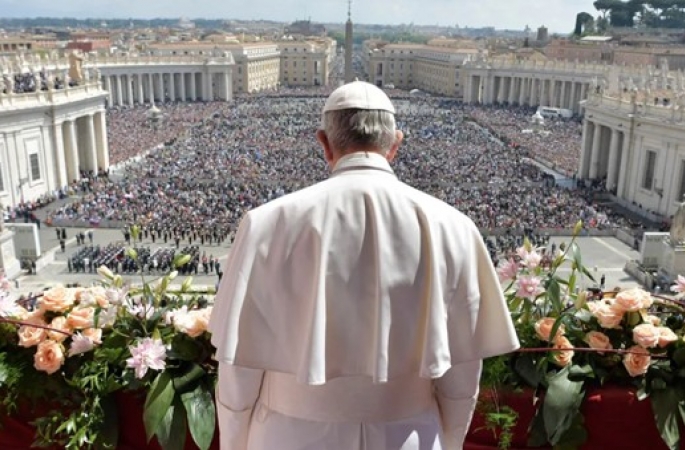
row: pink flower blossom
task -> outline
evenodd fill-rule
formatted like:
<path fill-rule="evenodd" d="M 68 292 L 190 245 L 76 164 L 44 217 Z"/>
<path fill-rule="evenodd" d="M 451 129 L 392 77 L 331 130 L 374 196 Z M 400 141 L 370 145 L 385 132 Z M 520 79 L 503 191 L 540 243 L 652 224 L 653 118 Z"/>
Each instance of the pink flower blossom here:
<path fill-rule="evenodd" d="M 544 291 L 540 285 L 541 281 L 540 277 L 530 276 L 521 276 L 518 281 L 518 289 L 516 295 L 519 297 L 528 298 L 532 300 L 536 298 L 540 294 Z"/>
<path fill-rule="evenodd" d="M 94 343 L 89 337 L 85 336 L 78 332 L 72 336 L 72 341 L 69 349 L 68 356 L 70 357 L 91 351 L 94 347 Z"/>
<path fill-rule="evenodd" d="M 497 270 L 498 276 L 499 274 L 500 281 L 507 280 L 515 279 L 518 272 L 518 265 L 513 258 L 508 258 L 510 259 L 500 265 Z"/>
<path fill-rule="evenodd" d="M 684 293 L 685 291 L 685 276 L 679 275 L 678 276 L 676 282 L 677 284 L 671 286 L 671 290 L 678 293 Z"/>
<path fill-rule="evenodd" d="M 15 299 L 10 296 L 5 294 L 6 295 L 0 295 L 0 317 L 21 317 L 25 316 L 26 310 L 18 304 L 17 304 Z"/>
<path fill-rule="evenodd" d="M 517 248 L 517 253 L 521 260 L 521 264 L 529 269 L 533 270 L 538 267 L 543 257 L 539 254 L 535 248 L 529 251 L 524 247 Z"/>
<path fill-rule="evenodd" d="M 164 370 L 166 366 L 165 360 L 166 358 L 166 350 L 161 340 L 149 338 L 143 338 L 137 345 L 128 347 L 133 357 L 126 359 L 127 367 L 135 369 L 135 376 L 140 379 L 143 378 L 149 369 L 156 370 Z"/>

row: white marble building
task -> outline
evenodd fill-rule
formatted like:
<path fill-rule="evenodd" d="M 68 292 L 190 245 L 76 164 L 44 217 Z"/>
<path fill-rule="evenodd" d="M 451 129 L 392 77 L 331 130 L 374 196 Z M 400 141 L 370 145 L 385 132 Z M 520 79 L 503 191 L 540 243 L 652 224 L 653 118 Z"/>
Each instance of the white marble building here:
<path fill-rule="evenodd" d="M 80 177 L 80 171 L 90 171 L 107 170 L 109 166 L 109 156 L 106 127 L 105 100 L 107 93 L 102 87 L 101 81 L 94 72 L 92 79 L 86 79 L 78 86 L 17 94 L 0 90 L 0 201 L 3 206 L 13 206 L 25 201 L 34 200 L 45 194 L 52 193 Z"/>
<path fill-rule="evenodd" d="M 581 179 L 606 179 L 606 187 L 627 205 L 634 205 L 657 216 L 671 217 L 685 197 L 685 77 L 679 73 L 662 76 L 658 74 L 650 81 L 636 83 L 643 85 L 639 88 L 622 83 L 620 89 L 608 89 L 603 93 L 592 93 L 585 103 L 585 117 L 580 164 L 578 175 Z"/>

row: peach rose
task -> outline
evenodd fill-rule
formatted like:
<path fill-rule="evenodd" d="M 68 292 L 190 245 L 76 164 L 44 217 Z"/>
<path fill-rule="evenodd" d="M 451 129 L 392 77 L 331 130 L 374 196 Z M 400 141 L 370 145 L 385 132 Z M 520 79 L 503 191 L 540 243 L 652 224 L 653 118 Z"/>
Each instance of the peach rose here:
<path fill-rule="evenodd" d="M 66 317 L 62 316 L 58 316 L 53 319 L 49 326 L 51 328 L 69 333 L 71 333 L 71 329 L 67 323 Z M 63 342 L 70 335 L 54 331 L 48 331 L 49 338 L 57 342 Z"/>
<path fill-rule="evenodd" d="M 26 348 L 35 346 L 46 340 L 48 335 L 47 331 L 43 328 L 33 327 L 26 325 L 20 327 L 18 331 L 19 345 Z M 40 318 L 29 318 L 26 322 L 38 325 L 47 326 L 47 324 Z"/>
<path fill-rule="evenodd" d="M 620 325 L 623 318 L 623 312 L 612 307 L 612 306 L 605 303 L 599 303 L 595 309 L 591 309 L 592 314 L 596 317 L 601 327 L 609 329 L 620 328 Z"/>
<path fill-rule="evenodd" d="M 211 308 L 207 308 L 202 310 L 193 310 L 186 312 L 175 314 L 173 318 L 174 326 L 177 330 L 190 336 L 191 337 L 197 337 L 203 334 L 207 329 L 211 312 Z"/>
<path fill-rule="evenodd" d="M 623 363 L 630 376 L 635 377 L 644 375 L 647 371 L 651 362 L 651 357 L 648 351 L 641 347 L 636 345 L 627 350 L 632 353 L 626 353 L 623 359 Z"/>
<path fill-rule="evenodd" d="M 589 346 L 590 348 L 598 350 L 608 350 L 612 349 L 612 345 L 608 336 L 602 332 L 594 331 L 590 331 L 585 337 L 585 341 Z M 604 352 L 599 352 L 599 354 L 604 354 Z"/>
<path fill-rule="evenodd" d="M 62 286 L 57 286 L 50 289 L 43 294 L 43 297 L 40 302 L 40 309 L 44 311 L 60 312 L 64 312 L 71 308 L 75 301 L 75 296 L 73 291 Z"/>
<path fill-rule="evenodd" d="M 561 367 L 564 367 L 570 364 L 574 355 L 573 347 L 570 342 L 566 337 L 561 336 L 555 339 L 553 349 L 558 350 L 560 349 L 560 351 L 553 351 L 553 359 L 554 363 Z"/>
<path fill-rule="evenodd" d="M 674 342 L 678 340 L 678 336 L 668 327 L 658 327 L 657 329 L 659 333 L 659 341 L 658 343 L 659 347 L 663 348 Z"/>
<path fill-rule="evenodd" d="M 102 343 L 101 338 L 102 340 L 102 330 L 100 329 L 93 328 L 89 328 L 82 331 L 82 335 L 85 337 L 89 338 L 95 345 L 98 345 Z"/>
<path fill-rule="evenodd" d="M 635 327 L 633 330 L 633 338 L 634 342 L 644 348 L 649 348 L 656 347 L 659 342 L 660 332 L 658 328 L 653 326 L 652 324 L 645 323 Z"/>
<path fill-rule="evenodd" d="M 540 339 L 544 341 L 548 341 L 553 340 L 564 335 L 565 331 L 565 326 L 562 324 L 558 327 L 557 332 L 552 340 L 550 339 L 550 335 L 557 319 L 549 317 L 540 319 L 536 322 L 534 326 L 536 333 Z"/>
<path fill-rule="evenodd" d="M 649 293 L 639 288 L 634 288 L 619 292 L 614 299 L 614 307 L 623 312 L 634 312 L 648 308 L 652 305 L 653 301 Z"/>
<path fill-rule="evenodd" d="M 34 356 L 34 366 L 37 370 L 47 372 L 48 374 L 52 374 L 59 370 L 63 364 L 65 358 L 63 348 L 58 342 L 47 340 L 40 343 Z"/>
<path fill-rule="evenodd" d="M 657 327 L 661 325 L 661 320 L 659 317 L 652 315 L 644 314 L 642 317 L 644 322 L 649 323 Z"/>
<path fill-rule="evenodd" d="M 73 310 L 68 314 L 67 321 L 70 327 L 74 329 L 83 329 L 92 327 L 94 323 L 94 317 L 95 309 L 92 307 L 86 307 L 84 308 L 77 308 Z"/>

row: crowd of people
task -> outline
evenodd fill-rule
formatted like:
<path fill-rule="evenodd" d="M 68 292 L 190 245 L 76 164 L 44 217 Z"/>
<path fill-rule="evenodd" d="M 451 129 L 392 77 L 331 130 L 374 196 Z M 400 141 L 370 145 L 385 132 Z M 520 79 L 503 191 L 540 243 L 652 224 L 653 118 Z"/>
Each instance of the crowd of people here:
<path fill-rule="evenodd" d="M 531 157 L 553 168 L 557 171 L 570 177 L 578 171 L 581 147 L 582 129 L 582 123 L 578 117 L 569 119 L 557 118 L 547 118 L 542 125 L 533 124 L 532 117 L 536 112 L 536 108 L 492 105 L 487 107 L 482 106 L 469 108 L 468 114 L 480 124 L 485 126 L 498 136 L 515 146 L 521 146 L 531 153 Z"/>
<path fill-rule="evenodd" d="M 167 118 L 152 129 L 144 108 L 114 110 L 109 113 L 109 145 L 112 162 L 130 161 L 132 157 L 143 155 L 135 162 L 128 163 L 122 177 L 102 176 L 90 180 L 88 191 L 77 201 L 50 212 L 50 221 L 66 220 L 86 223 L 105 220 L 123 225 L 138 224 L 165 241 L 190 239 L 192 243 L 206 242 L 223 243 L 233 235 L 240 219 L 247 210 L 327 177 L 329 170 L 314 135 L 320 124 L 324 94 L 314 95 L 282 92 L 276 95 L 242 96 L 230 103 L 222 102 L 168 105 L 161 108 Z M 532 114 L 530 110 L 467 106 L 448 99 L 403 96 L 395 98 L 398 126 L 406 136 L 393 168 L 401 180 L 440 198 L 462 210 L 484 229 L 523 230 L 528 227 L 540 229 L 570 228 L 581 218 L 588 226 L 605 227 L 631 224 L 593 202 L 591 192 L 584 189 L 568 189 L 549 183 L 549 175 L 530 160 L 543 159 L 552 162 L 563 171 L 570 171 L 577 163 L 580 141 L 580 126 L 575 119 L 548 124 L 549 135 L 521 133 Z M 505 144 L 497 137 L 507 137 Z"/>

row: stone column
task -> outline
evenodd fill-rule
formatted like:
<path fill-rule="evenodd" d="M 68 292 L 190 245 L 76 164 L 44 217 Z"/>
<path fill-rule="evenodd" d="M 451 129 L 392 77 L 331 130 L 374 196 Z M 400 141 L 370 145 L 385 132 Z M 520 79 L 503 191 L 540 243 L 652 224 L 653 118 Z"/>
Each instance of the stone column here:
<path fill-rule="evenodd" d="M 515 100 L 516 90 L 516 78 L 512 76 L 513 77 L 509 77 L 509 84 L 508 101 L 509 105 L 513 104 Z"/>
<path fill-rule="evenodd" d="M 583 82 L 582 81 L 581 86 L 580 100 L 584 100 L 587 99 L 587 83 Z"/>
<path fill-rule="evenodd" d="M 57 170 L 57 184 L 59 188 L 61 188 L 69 184 L 69 178 L 67 174 L 67 169 L 65 151 L 65 146 L 64 137 L 62 129 L 62 123 L 55 123 L 53 126 L 54 146 L 55 144 L 54 154 L 55 166 Z"/>
<path fill-rule="evenodd" d="M 108 93 L 107 98 L 107 102 L 109 107 L 113 106 L 113 101 L 112 88 L 111 77 L 109 76 L 105 76 L 104 79 L 105 85 L 105 89 Z"/>
<path fill-rule="evenodd" d="M 567 108 L 566 97 L 566 81 L 561 80 L 561 84 L 560 95 L 559 107 L 565 109 Z"/>
<path fill-rule="evenodd" d="M 557 107 L 558 105 L 557 99 L 558 91 L 558 87 L 557 80 L 553 79 L 554 80 L 550 80 L 550 95 L 549 106 L 553 107 Z"/>
<path fill-rule="evenodd" d="M 67 135 L 65 140 L 66 146 L 65 150 L 67 166 L 67 171 L 69 182 L 80 179 L 80 175 L 79 166 L 80 168 L 79 158 L 78 143 L 76 135 L 76 125 L 75 120 L 68 120 L 70 121 L 65 121 L 67 130 Z"/>
<path fill-rule="evenodd" d="M 497 102 L 499 103 L 503 103 L 505 98 L 505 80 L 503 76 L 500 76 L 499 79 L 497 97 Z"/>
<path fill-rule="evenodd" d="M 209 73 L 205 74 L 207 81 L 207 91 L 208 101 L 213 101 L 214 99 L 214 74 L 211 72 L 207 72 Z"/>
<path fill-rule="evenodd" d="M 155 101 L 154 84 L 153 75 L 152 73 L 148 73 L 149 100 L 151 105 L 154 105 Z"/>
<path fill-rule="evenodd" d="M 630 149 L 630 143 L 629 134 L 624 131 L 623 134 L 623 142 L 621 154 L 620 168 L 618 176 L 619 180 L 618 182 L 617 195 L 620 198 L 626 198 L 625 194 L 626 184 L 627 178 L 629 177 L 628 172 L 629 153 Z"/>
<path fill-rule="evenodd" d="M 524 105 L 526 98 L 526 90 L 528 82 L 528 78 L 520 78 L 519 98 L 518 101 L 519 105 Z"/>
<path fill-rule="evenodd" d="M 229 71 L 225 71 L 222 76 L 224 87 L 225 96 L 224 100 L 229 102 L 232 98 L 232 88 L 231 77 Z"/>
<path fill-rule="evenodd" d="M 196 73 L 192 71 L 189 75 L 190 87 L 190 96 L 192 101 L 197 101 L 198 97 L 197 98 L 196 85 Z"/>
<path fill-rule="evenodd" d="M 178 99 L 176 99 L 175 78 L 176 78 L 175 73 L 174 74 L 173 72 L 169 74 L 169 86 L 170 98 L 172 102 L 174 102 Z"/>
<path fill-rule="evenodd" d="M 180 83 L 179 88 L 180 86 L 180 91 L 181 101 L 185 102 L 187 101 L 186 88 L 186 75 L 185 73 L 181 73 L 179 74 L 180 78 Z"/>
<path fill-rule="evenodd" d="M 144 86 L 143 81 L 143 75 L 141 74 L 137 74 L 137 81 L 138 103 L 141 105 L 145 104 Z"/>
<path fill-rule="evenodd" d="M 109 167 L 109 159 L 108 142 L 106 124 L 106 115 L 105 111 L 101 111 L 95 114 L 95 131 L 97 155 L 96 156 L 96 164 L 99 169 L 107 170 Z"/>
<path fill-rule="evenodd" d="M 117 100 L 117 106 L 123 106 L 123 99 L 122 82 L 121 77 L 120 75 L 116 75 L 116 80 Z"/>
<path fill-rule="evenodd" d="M 614 187 L 616 187 L 618 168 L 618 156 L 619 132 L 616 128 L 612 128 L 610 147 L 609 159 L 607 173 L 607 177 L 606 188 L 609 190 L 613 190 Z"/>
<path fill-rule="evenodd" d="M 590 166 L 589 173 L 589 179 L 596 179 L 598 176 L 599 165 L 601 133 L 602 125 L 595 123 L 595 127 L 593 135 L 592 149 Z"/>
<path fill-rule="evenodd" d="M 97 163 L 97 149 L 95 136 L 94 115 L 88 115 L 85 121 L 86 126 L 85 141 L 86 149 L 86 153 L 87 157 L 85 163 L 85 169 L 93 171 L 94 174 L 97 173 L 98 168 Z"/>
<path fill-rule="evenodd" d="M 531 88 L 529 98 L 529 106 L 533 106 L 537 105 L 539 92 L 538 79 L 532 77 L 531 82 Z"/>
<path fill-rule="evenodd" d="M 131 107 L 135 106 L 134 105 L 133 84 L 132 76 L 129 74 L 126 75 L 127 91 L 128 102 Z"/>
<path fill-rule="evenodd" d="M 157 80 L 158 98 L 160 103 L 164 103 L 166 101 L 166 97 L 163 80 L 163 75 L 164 74 L 161 73 L 157 74 Z"/>
<path fill-rule="evenodd" d="M 578 107 L 578 103 L 576 99 L 576 83 L 574 80 L 571 84 L 570 105 L 570 109 L 575 113 L 577 113 L 579 109 Z"/>
<path fill-rule="evenodd" d="M 581 149 L 579 165 L 578 176 L 579 179 L 584 179 L 588 178 L 589 174 L 589 164 L 591 152 L 592 144 L 588 142 L 590 130 L 592 123 L 588 120 L 584 120 L 583 124 Z"/>

